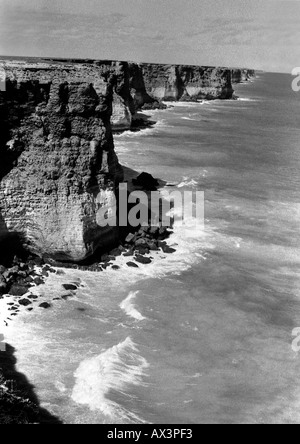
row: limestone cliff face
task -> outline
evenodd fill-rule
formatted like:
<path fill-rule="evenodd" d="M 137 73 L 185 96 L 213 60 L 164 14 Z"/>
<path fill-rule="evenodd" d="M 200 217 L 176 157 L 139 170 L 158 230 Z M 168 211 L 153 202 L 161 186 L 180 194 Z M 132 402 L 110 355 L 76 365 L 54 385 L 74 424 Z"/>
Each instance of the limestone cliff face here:
<path fill-rule="evenodd" d="M 249 81 L 251 78 L 255 77 L 255 70 L 249 69 L 233 69 L 231 70 L 232 82 L 234 84 L 241 83 Z"/>
<path fill-rule="evenodd" d="M 99 74 L 105 79 L 109 78 L 114 92 L 113 99 L 111 123 L 113 131 L 130 130 L 136 111 L 146 105 L 158 105 L 163 101 L 189 101 L 221 99 L 229 99 L 233 98 L 232 77 L 232 71 L 226 68 L 218 68 L 180 65 L 146 64 L 107 61 L 77 60 L 64 60 L 63 63 L 90 65 L 97 67 Z M 51 62 L 58 62 L 56 59 Z"/>
<path fill-rule="evenodd" d="M 105 61 L 92 62 L 99 70 L 104 78 L 110 77 L 114 89 L 112 115 L 111 122 L 113 131 L 119 131 L 130 130 L 136 111 L 147 104 L 158 104 L 163 101 L 195 101 L 203 99 L 209 100 L 218 99 L 231 99 L 233 95 L 233 90 L 231 82 L 231 70 L 224 68 L 215 68 L 191 66 L 155 64 L 140 64 L 134 63 Z"/>
<path fill-rule="evenodd" d="M 185 66 L 180 66 L 178 69 L 181 81 L 181 85 L 183 89 L 183 97 L 186 101 L 190 99 L 195 100 L 204 99 L 208 100 L 221 99 L 231 99 L 233 95 L 233 90 L 231 82 L 231 74 L 229 69 L 225 68 L 209 68 Z"/>
<path fill-rule="evenodd" d="M 100 74 L 106 79 L 110 79 L 114 91 L 113 96 L 111 123 L 113 131 L 119 131 L 130 130 L 132 123 L 132 118 L 136 111 L 133 99 L 130 92 L 129 81 L 129 68 L 127 62 L 96 61 L 94 64 L 98 69 Z"/>
<path fill-rule="evenodd" d="M 130 76 L 130 82 L 131 94 L 137 107 L 141 107 L 145 104 L 157 101 L 195 101 L 204 99 L 208 100 L 219 99 L 228 99 L 232 98 L 233 92 L 231 81 L 231 71 L 226 68 L 217 68 L 177 65 L 145 64 L 129 64 Z"/>
<path fill-rule="evenodd" d="M 122 177 L 122 171 L 114 151 L 110 120 L 112 105 L 114 81 L 109 75 L 105 78 L 96 66 L 61 64 L 46 64 L 6 63 L 6 92 L 0 92 L 0 124 L 1 128 L 0 151 L 0 238 L 5 239 L 11 232 L 20 235 L 29 250 L 39 255 L 48 255 L 61 259 L 79 261 L 90 255 L 99 247 L 105 247 L 118 238 L 117 228 L 101 228 L 97 223 L 97 215 L 99 208 L 113 199 L 116 184 Z"/>

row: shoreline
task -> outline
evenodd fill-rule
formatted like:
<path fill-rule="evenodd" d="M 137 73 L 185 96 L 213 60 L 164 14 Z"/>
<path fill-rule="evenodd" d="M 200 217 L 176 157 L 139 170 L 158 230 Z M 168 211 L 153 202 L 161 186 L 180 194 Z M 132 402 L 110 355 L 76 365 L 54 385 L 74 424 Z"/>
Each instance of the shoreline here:
<path fill-rule="evenodd" d="M 50 309 L 51 305 L 49 301 L 45 301 L 39 294 L 39 287 L 45 284 L 50 274 L 62 276 L 66 274 L 64 270 L 70 269 L 74 270 L 100 273 L 105 272 L 110 269 L 116 271 L 120 270 L 121 267 L 134 268 L 139 268 L 140 265 L 149 265 L 155 258 L 154 253 L 168 255 L 177 251 L 166 243 L 172 233 L 167 228 L 161 227 L 145 227 L 140 229 L 135 233 L 129 233 L 124 242 L 109 252 L 101 256 L 99 260 L 90 265 L 81 265 L 60 263 L 54 260 L 50 260 L 43 264 L 31 266 L 32 268 L 20 260 L 15 260 L 13 267 L 5 269 L 2 276 L 5 275 L 11 280 L 8 286 L 8 292 L 1 293 L 0 298 L 0 328 L 8 327 L 15 317 L 25 311 L 31 311 L 37 306 L 44 309 Z M 75 282 L 67 282 L 63 285 L 65 294 L 52 301 L 63 299 L 66 300 L 72 297 L 79 287 Z"/>

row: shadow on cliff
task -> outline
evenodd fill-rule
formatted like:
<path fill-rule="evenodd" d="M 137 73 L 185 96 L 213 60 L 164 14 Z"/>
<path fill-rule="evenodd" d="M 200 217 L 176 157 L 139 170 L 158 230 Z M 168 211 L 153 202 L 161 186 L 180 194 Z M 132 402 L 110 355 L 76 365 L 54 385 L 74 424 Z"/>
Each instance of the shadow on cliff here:
<path fill-rule="evenodd" d="M 129 194 L 135 191 L 142 191 L 146 193 L 148 197 L 148 206 L 145 208 L 145 206 L 141 204 L 141 213 L 146 209 L 148 216 L 148 222 L 152 221 L 159 218 L 161 221 L 162 214 L 158 215 L 152 212 L 151 203 L 151 192 L 157 190 L 166 186 L 167 182 L 159 178 L 154 178 L 158 183 L 157 188 L 152 190 L 146 190 L 145 188 L 141 187 L 135 185 L 135 181 L 141 173 L 131 168 L 123 166 L 124 176 L 124 183 L 127 183 L 128 191 L 128 198 Z M 125 239 L 129 233 L 139 230 L 140 226 L 135 228 L 129 225 L 125 227 L 119 227 L 119 238 L 121 243 L 125 243 Z M 137 202 L 132 204 L 128 204 L 128 215 L 132 208 L 136 206 Z M 162 211 L 162 203 L 160 206 L 160 211 Z"/>
<path fill-rule="evenodd" d="M 34 386 L 30 384 L 25 375 L 24 375 L 16 370 L 16 359 L 14 355 L 15 349 L 7 343 L 5 352 L 0 352 L 0 372 L 3 376 L 6 383 L 11 390 L 7 392 L 0 393 L 0 424 L 7 423 L 13 424 L 28 423 L 53 424 L 62 424 L 62 422 L 56 417 L 51 414 L 45 409 L 41 407 L 37 396 L 34 391 Z"/>
<path fill-rule="evenodd" d="M 137 112 L 134 117 L 132 123 L 132 125 L 130 131 L 133 132 L 139 132 L 149 128 L 151 128 L 155 126 L 157 122 L 153 120 L 151 115 L 147 115 L 143 113 L 139 112 Z"/>
<path fill-rule="evenodd" d="M 24 239 L 22 234 L 15 232 L 9 232 L 9 231 L 0 211 L 0 264 L 6 266 L 10 266 L 15 256 L 25 260 L 28 258 L 28 252 L 23 248 L 24 243 Z"/>
<path fill-rule="evenodd" d="M 172 186 L 165 181 L 159 178 L 153 178 L 158 182 L 158 186 L 148 190 L 140 186 L 140 187 L 135 184 L 138 177 L 141 173 L 133 169 L 123 166 L 124 176 L 124 183 L 127 183 L 128 189 L 128 195 L 135 191 L 142 191 L 146 193 L 148 198 L 148 204 L 146 209 L 148 216 L 148 222 L 150 226 L 152 221 L 161 222 L 163 217 L 167 214 L 162 212 L 169 209 L 173 208 L 173 202 L 170 202 L 169 205 L 162 205 L 167 202 L 161 195 L 160 197 L 159 214 L 153 213 L 152 208 L 151 201 L 152 203 L 151 194 L 154 191 L 158 191 L 159 189 L 169 185 Z M 119 227 L 120 240 L 124 243 L 126 238 L 128 234 L 133 232 L 134 230 L 138 231 L 140 227 L 134 228 L 129 225 L 126 227 Z M 128 204 L 128 214 L 130 211 L 137 203 Z M 171 217 L 170 222 L 170 228 L 174 227 L 173 226 L 173 221 Z M 141 205 L 141 214 L 143 209 L 145 209 L 145 205 Z"/>
<path fill-rule="evenodd" d="M 124 174 L 124 178 L 123 183 L 127 183 L 127 199 L 130 193 L 134 191 L 141 191 L 146 192 L 148 199 L 148 204 L 147 206 L 140 204 L 140 212 L 144 214 L 147 213 L 148 215 L 148 221 L 154 220 L 156 215 L 152 213 L 151 208 L 151 190 L 148 191 L 141 187 L 135 185 L 134 182 L 141 173 L 141 171 L 137 171 L 128 167 L 122 166 Z M 125 245 L 126 241 L 125 240 L 128 234 L 139 231 L 140 227 L 132 227 L 128 222 L 128 225 L 124 227 L 118 227 L 118 237 L 115 241 L 110 244 L 110 250 L 113 250 L 121 245 Z M 81 266 L 90 266 L 95 264 L 101 262 L 101 256 L 109 253 L 109 249 L 103 249 L 99 248 L 94 254 L 84 260 L 76 263 Z M 158 183 L 157 189 L 162 188 L 169 184 L 165 181 L 159 178 L 155 178 Z M 128 203 L 127 206 L 127 215 L 129 215 L 130 210 L 138 204 L 136 202 L 132 204 Z M 119 210 L 120 204 L 118 200 L 118 188 L 116 192 L 117 198 L 117 212 L 119 215 Z M 160 211 L 162 207 L 162 203 L 160 204 Z M 69 262 L 70 266 L 73 263 Z M 172 227 L 172 220 L 171 225 Z"/>

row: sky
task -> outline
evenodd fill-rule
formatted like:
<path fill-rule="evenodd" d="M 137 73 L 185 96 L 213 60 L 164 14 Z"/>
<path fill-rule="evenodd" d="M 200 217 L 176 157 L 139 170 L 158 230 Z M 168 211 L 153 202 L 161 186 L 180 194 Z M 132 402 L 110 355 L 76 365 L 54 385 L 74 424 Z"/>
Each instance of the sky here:
<path fill-rule="evenodd" d="M 172 63 L 255 68 L 267 71 L 291 72 L 293 68 L 300 66 L 300 0 L 53 0 L 0 0 L 0 54 L 5 55 L 126 60 L 141 62 Z"/>

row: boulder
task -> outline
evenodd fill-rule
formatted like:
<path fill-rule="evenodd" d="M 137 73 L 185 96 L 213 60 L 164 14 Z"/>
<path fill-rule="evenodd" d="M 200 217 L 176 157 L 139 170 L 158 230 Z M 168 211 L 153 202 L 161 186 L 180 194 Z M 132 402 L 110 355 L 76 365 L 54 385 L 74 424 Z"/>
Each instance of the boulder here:
<path fill-rule="evenodd" d="M 28 291 L 28 289 L 27 287 L 16 284 L 13 284 L 9 291 L 9 294 L 12 295 L 17 296 L 21 296 L 25 295 Z"/>
<path fill-rule="evenodd" d="M 147 245 L 143 246 L 140 246 L 136 248 L 136 251 L 141 255 L 149 254 L 150 251 Z"/>
<path fill-rule="evenodd" d="M 44 302 L 40 304 L 39 307 L 42 308 L 47 309 L 51 308 L 51 304 L 47 303 L 48 302 Z"/>
<path fill-rule="evenodd" d="M 64 284 L 62 285 L 65 290 L 71 291 L 75 291 L 79 288 L 76 285 L 72 284 Z"/>
<path fill-rule="evenodd" d="M 44 280 L 40 277 L 36 277 L 33 281 L 37 286 L 44 284 Z"/>
<path fill-rule="evenodd" d="M 152 262 L 150 258 L 142 256 L 143 255 L 136 255 L 135 259 L 138 263 L 145 264 L 150 264 Z"/>
<path fill-rule="evenodd" d="M 31 305 L 32 303 L 29 299 L 23 298 L 25 299 L 22 299 L 18 301 L 19 305 L 26 306 L 24 307 Z"/>
<path fill-rule="evenodd" d="M 127 265 L 128 267 L 133 268 L 139 268 L 139 267 L 136 263 L 132 262 L 128 262 Z"/>
<path fill-rule="evenodd" d="M 165 246 L 163 246 L 162 249 L 164 253 L 169 254 L 175 253 L 176 251 L 175 249 L 170 247 L 167 245 Z"/>
<path fill-rule="evenodd" d="M 121 252 L 119 248 L 116 248 L 112 250 L 109 255 L 115 257 L 117 257 L 121 255 Z"/>
<path fill-rule="evenodd" d="M 159 249 L 156 243 L 154 242 L 148 242 L 148 248 L 152 251 L 158 251 Z"/>
<path fill-rule="evenodd" d="M 61 298 L 61 299 L 66 300 L 70 299 L 68 298 L 71 298 L 75 297 L 71 294 L 66 294 L 68 295 L 63 295 Z"/>
<path fill-rule="evenodd" d="M 125 240 L 126 243 L 131 244 L 129 243 L 134 243 L 136 238 L 136 235 L 132 233 L 129 233 Z"/>
<path fill-rule="evenodd" d="M 66 274 L 65 271 L 60 269 L 61 270 L 57 270 L 56 273 L 58 275 L 65 275 Z"/>
<path fill-rule="evenodd" d="M 141 246 L 146 246 L 147 244 L 147 240 L 143 238 L 139 238 L 141 239 L 137 239 L 135 242 L 135 245 L 136 247 Z"/>
<path fill-rule="evenodd" d="M 151 226 L 149 230 L 149 234 L 154 237 L 157 237 L 159 234 L 159 227 Z"/>
<path fill-rule="evenodd" d="M 137 177 L 137 178 L 132 180 L 133 184 L 136 186 L 141 187 L 146 190 L 153 191 L 157 190 L 158 185 L 159 187 L 159 183 L 151 174 L 144 172 Z"/>

